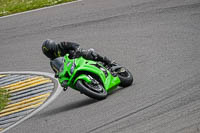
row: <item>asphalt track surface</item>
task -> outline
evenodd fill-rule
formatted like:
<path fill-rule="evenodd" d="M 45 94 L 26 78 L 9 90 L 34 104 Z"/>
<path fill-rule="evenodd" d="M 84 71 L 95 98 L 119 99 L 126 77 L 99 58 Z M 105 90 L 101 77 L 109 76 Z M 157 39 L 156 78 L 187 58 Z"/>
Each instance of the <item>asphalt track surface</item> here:
<path fill-rule="evenodd" d="M 84 1 L 62 6 L 0 19 L 0 71 L 37 71 L 52 72 L 49 66 L 49 61 L 42 55 L 41 48 L 41 42 L 48 38 L 54 39 L 58 41 L 66 40 L 81 43 L 82 48 L 94 48 L 100 53 L 109 57 L 124 65 L 133 73 L 135 80 L 135 85 L 115 91 L 105 100 L 98 102 L 70 89 L 66 92 L 61 94 L 53 103 L 31 118 L 8 131 L 8 133 L 110 133 L 179 133 L 196 133 L 200 132 L 200 27 L 200 4 L 199 0 L 82 0 Z"/>

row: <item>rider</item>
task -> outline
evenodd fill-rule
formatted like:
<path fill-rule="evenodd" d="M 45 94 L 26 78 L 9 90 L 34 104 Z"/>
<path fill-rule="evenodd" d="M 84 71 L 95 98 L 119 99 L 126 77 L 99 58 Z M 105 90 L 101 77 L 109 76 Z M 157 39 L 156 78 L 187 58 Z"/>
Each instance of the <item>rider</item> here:
<path fill-rule="evenodd" d="M 63 56 L 67 54 L 69 54 L 69 58 L 76 58 L 81 56 L 86 59 L 91 60 L 104 62 L 103 63 L 108 66 L 111 65 L 111 61 L 105 56 L 104 57 L 100 55 L 95 51 L 91 48 L 87 50 L 82 49 L 79 44 L 71 42 L 67 42 L 63 41 L 64 42 L 56 43 L 55 41 L 48 39 L 44 41 L 42 45 L 42 50 L 45 55 L 52 60 L 53 60 L 58 57 Z"/>

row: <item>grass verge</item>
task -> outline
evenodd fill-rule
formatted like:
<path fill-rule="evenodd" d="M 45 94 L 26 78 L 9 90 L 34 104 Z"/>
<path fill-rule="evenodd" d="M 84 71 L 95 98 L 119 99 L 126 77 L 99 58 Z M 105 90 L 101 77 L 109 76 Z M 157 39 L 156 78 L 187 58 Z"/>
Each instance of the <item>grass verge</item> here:
<path fill-rule="evenodd" d="M 6 90 L 2 88 L 0 88 L 0 111 L 4 109 L 4 108 L 7 104 L 9 102 L 8 97 L 9 99 L 9 95 L 7 91 L 8 90 Z"/>
<path fill-rule="evenodd" d="M 12 14 L 26 11 L 39 8 L 50 6 L 54 5 L 68 2 L 74 1 L 76 0 L 0 0 L 0 17 L 3 16 L 9 15 Z"/>

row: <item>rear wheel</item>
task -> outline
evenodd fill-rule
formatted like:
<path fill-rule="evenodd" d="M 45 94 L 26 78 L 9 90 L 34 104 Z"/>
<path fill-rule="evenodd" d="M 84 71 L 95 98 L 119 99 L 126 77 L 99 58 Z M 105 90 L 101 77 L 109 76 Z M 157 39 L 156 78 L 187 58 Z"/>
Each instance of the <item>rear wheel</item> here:
<path fill-rule="evenodd" d="M 120 79 L 121 83 L 118 85 L 124 87 L 130 86 L 133 82 L 133 77 L 131 73 L 130 71 L 129 73 L 129 70 L 125 68 L 121 68 L 118 73 L 119 74 L 117 74 Z"/>
<path fill-rule="evenodd" d="M 78 80 L 76 84 L 76 87 L 81 91 L 79 92 L 83 93 L 88 96 L 95 99 L 100 100 L 105 99 L 107 96 L 107 92 L 104 88 L 100 83 L 94 83 L 96 84 L 92 83 L 87 83 L 86 81 L 82 80 Z"/>

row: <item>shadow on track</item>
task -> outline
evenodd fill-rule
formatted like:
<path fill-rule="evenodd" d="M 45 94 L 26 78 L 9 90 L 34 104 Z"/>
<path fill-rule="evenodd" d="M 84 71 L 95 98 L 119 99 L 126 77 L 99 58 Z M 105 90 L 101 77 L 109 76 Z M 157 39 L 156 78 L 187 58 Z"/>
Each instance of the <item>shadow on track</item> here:
<path fill-rule="evenodd" d="M 121 91 L 127 87 L 117 87 L 119 88 L 115 89 L 108 93 L 108 96 L 113 95 L 116 93 Z"/>
<path fill-rule="evenodd" d="M 46 117 L 54 115 L 60 113 L 69 111 L 75 109 L 90 105 L 94 103 L 98 102 L 100 101 L 90 98 L 86 99 L 80 101 L 76 101 L 66 105 L 66 104 L 57 108 L 52 109 L 41 114 L 36 116 L 37 117 Z M 113 94 L 118 93 L 124 89 L 128 87 L 120 87 L 108 93 L 108 98 L 111 95 L 115 95 Z"/>
<path fill-rule="evenodd" d="M 119 87 L 116 89 L 115 89 L 108 93 L 108 95 L 114 95 L 116 93 L 121 93 L 119 92 L 130 87 L 132 87 L 136 84 L 135 83 L 134 81 L 133 84 L 127 87 Z"/>
<path fill-rule="evenodd" d="M 93 99 L 83 99 L 85 100 L 78 101 L 71 103 L 68 105 L 64 105 L 60 107 L 50 110 L 39 115 L 39 117 L 46 117 L 54 115 L 60 113 L 64 112 L 78 108 L 80 108 L 84 106 L 85 106 L 98 102 L 97 100 Z"/>

